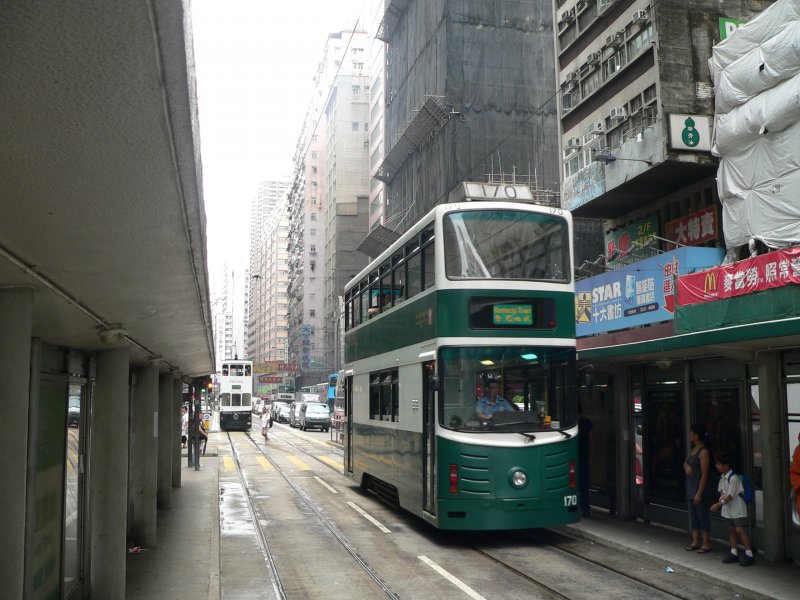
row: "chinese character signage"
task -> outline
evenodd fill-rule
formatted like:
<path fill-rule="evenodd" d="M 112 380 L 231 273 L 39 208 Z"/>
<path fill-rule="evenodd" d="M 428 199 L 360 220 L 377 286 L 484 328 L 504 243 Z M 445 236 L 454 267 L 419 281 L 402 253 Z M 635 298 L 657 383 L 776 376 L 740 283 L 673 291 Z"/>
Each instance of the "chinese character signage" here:
<path fill-rule="evenodd" d="M 684 150 L 711 151 L 711 132 L 710 117 L 706 115 L 671 114 L 669 117 L 670 139 L 670 147 L 674 149 Z"/>
<path fill-rule="evenodd" d="M 682 245 L 699 245 L 717 239 L 718 235 L 718 224 L 716 208 L 712 206 L 671 221 L 667 222 L 665 228 L 665 238 Z"/>
<path fill-rule="evenodd" d="M 780 287 L 790 284 L 800 284 L 800 248 L 791 248 L 784 250 L 776 251 L 727 265 L 716 267 L 703 272 L 682 276 L 678 280 L 678 304 L 682 306 L 744 295 L 754 292 Z"/>
<path fill-rule="evenodd" d="M 254 363 L 254 372 L 261 374 L 270 374 L 284 372 L 294 372 L 299 370 L 299 365 L 292 363 L 287 363 L 276 361 L 266 361 L 268 362 Z"/>
<path fill-rule="evenodd" d="M 597 276 L 576 282 L 576 333 L 578 337 L 618 330 L 643 325 L 672 320 L 674 312 L 674 282 L 677 275 L 719 264 L 724 256 L 724 250 L 719 248 L 698 248 L 684 247 L 669 252 L 663 253 Z"/>
<path fill-rule="evenodd" d="M 617 268 L 621 266 L 651 255 L 655 253 L 652 235 L 658 235 L 658 221 L 656 216 L 651 216 L 627 227 L 608 232 L 605 237 L 606 257 L 606 266 L 610 268 Z M 649 242 L 652 247 L 647 247 Z"/>
<path fill-rule="evenodd" d="M 533 307 L 528 304 L 498 304 L 493 306 L 493 323 L 497 325 L 533 325 Z"/>

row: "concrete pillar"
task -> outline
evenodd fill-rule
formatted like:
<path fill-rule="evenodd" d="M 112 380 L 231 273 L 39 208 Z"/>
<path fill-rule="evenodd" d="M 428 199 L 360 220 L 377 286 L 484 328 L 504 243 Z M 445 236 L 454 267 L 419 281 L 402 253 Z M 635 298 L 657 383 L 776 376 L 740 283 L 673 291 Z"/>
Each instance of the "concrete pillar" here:
<path fill-rule="evenodd" d="M 171 375 L 167 374 L 159 377 L 158 414 L 158 466 L 157 489 L 157 508 L 162 509 L 171 509 L 172 495 L 172 455 L 175 438 L 173 410 L 174 399 L 173 394 L 173 380 Z"/>
<path fill-rule="evenodd" d="M 148 366 L 138 369 L 137 384 L 133 391 L 133 405 L 131 429 L 131 484 L 133 488 L 133 509 L 131 535 L 136 544 L 146 548 L 156 547 L 158 445 L 158 414 L 159 372 L 157 366 Z"/>
<path fill-rule="evenodd" d="M 31 288 L 0 288 L 0 330 L 2 334 L 0 345 L 0 395 L 8 411 L 0 440 L 0 456 L 4 457 L 3 466 L 3 484 L 0 488 L 0 529 L 3 533 L 3 559 L 0 563 L 0 598 L 23 598 L 25 544 L 27 460 L 30 396 L 30 363 L 34 294 Z"/>
<path fill-rule="evenodd" d="M 173 400 L 171 417 L 173 423 L 172 427 L 175 438 L 172 447 L 172 487 L 181 487 L 182 482 L 181 477 L 182 473 L 181 464 L 181 458 L 182 448 L 180 440 L 181 436 L 181 416 L 182 396 L 183 382 L 179 372 L 173 373 L 172 390 L 172 396 Z"/>
<path fill-rule="evenodd" d="M 783 409 L 783 397 L 780 362 L 780 356 L 774 352 L 759 353 L 758 363 L 759 393 L 761 420 L 763 495 L 764 507 L 774 507 L 763 511 L 764 519 L 764 555 L 768 560 L 778 561 L 786 559 L 787 518 L 786 501 L 788 494 L 786 483 L 788 469 L 788 454 L 785 448 L 786 416 Z"/>
<path fill-rule="evenodd" d="M 91 438 L 89 462 L 89 521 L 91 562 L 88 596 L 110 600 L 121 600 L 125 599 L 127 506 L 128 494 L 128 450 L 129 438 L 128 403 L 129 350 L 125 348 L 98 352 L 96 360 L 96 379 L 92 407 Z"/>
<path fill-rule="evenodd" d="M 627 519 L 631 517 L 631 482 L 632 460 L 631 448 L 633 435 L 631 431 L 631 424 L 632 400 L 627 367 L 616 367 L 611 370 L 614 383 L 614 428 L 618 433 L 616 439 L 616 475 L 615 506 L 616 516 L 621 519 Z"/>

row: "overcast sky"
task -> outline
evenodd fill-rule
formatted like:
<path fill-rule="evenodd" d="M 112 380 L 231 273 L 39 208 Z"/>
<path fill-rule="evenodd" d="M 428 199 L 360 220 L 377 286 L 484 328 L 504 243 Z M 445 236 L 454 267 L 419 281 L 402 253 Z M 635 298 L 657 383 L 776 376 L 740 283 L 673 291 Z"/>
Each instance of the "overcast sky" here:
<path fill-rule="evenodd" d="M 311 93 L 316 68 L 321 59 L 328 33 L 353 26 L 367 0 L 193 0 L 191 4 L 198 92 L 204 195 L 208 224 L 209 273 L 214 297 L 224 263 L 247 266 L 250 203 L 260 181 L 291 173 L 291 160 Z"/>

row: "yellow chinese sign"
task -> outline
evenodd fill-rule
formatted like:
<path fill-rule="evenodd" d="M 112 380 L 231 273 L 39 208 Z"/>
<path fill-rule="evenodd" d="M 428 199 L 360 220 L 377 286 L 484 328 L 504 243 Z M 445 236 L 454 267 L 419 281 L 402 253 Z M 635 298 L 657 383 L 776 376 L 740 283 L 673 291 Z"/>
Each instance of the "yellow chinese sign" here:
<path fill-rule="evenodd" d="M 575 305 L 576 303 L 576 323 L 586 323 L 588 324 L 592 322 L 591 315 L 592 303 L 591 296 L 591 292 L 578 292 L 576 295 Z"/>
<path fill-rule="evenodd" d="M 493 323 L 497 325 L 533 325 L 533 309 L 531 305 L 527 304 L 498 304 L 493 306 Z"/>

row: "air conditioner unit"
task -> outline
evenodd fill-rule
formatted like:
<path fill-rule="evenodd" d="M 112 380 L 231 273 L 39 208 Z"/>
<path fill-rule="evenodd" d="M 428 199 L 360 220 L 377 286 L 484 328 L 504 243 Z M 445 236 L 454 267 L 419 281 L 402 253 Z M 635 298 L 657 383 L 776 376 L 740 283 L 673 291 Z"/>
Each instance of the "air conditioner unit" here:
<path fill-rule="evenodd" d="M 598 134 L 600 132 L 592 132 L 585 134 L 582 138 L 582 145 L 584 146 L 588 145 L 592 143 L 600 137 Z"/>
<path fill-rule="evenodd" d="M 618 0 L 598 0 L 597 7 L 597 16 L 601 15 L 617 4 Z"/>
<path fill-rule="evenodd" d="M 619 32 L 618 32 L 612 36 L 606 37 L 606 46 L 611 47 L 619 47 L 624 41 L 624 30 Z"/>
<path fill-rule="evenodd" d="M 640 10 L 633 13 L 633 17 L 632 20 L 634 24 L 638 23 L 642 23 L 647 20 L 648 14 L 648 10 Z"/>
<path fill-rule="evenodd" d="M 587 7 L 587 0 L 579 0 L 576 5 L 577 12 L 578 11 L 580 11 Z"/>
<path fill-rule="evenodd" d="M 594 132 L 598 132 L 602 133 L 604 129 L 603 126 L 602 122 L 597 122 L 589 125 L 588 130 L 589 133 Z"/>
<path fill-rule="evenodd" d="M 598 64 L 600 60 L 600 53 L 598 52 L 588 54 L 586 59 L 588 64 L 593 65 Z"/>
<path fill-rule="evenodd" d="M 567 142 L 565 149 L 570 150 L 580 150 L 583 146 L 582 142 L 580 138 L 570 138 Z"/>
<path fill-rule="evenodd" d="M 609 117 L 612 120 L 620 120 L 626 118 L 626 111 L 624 107 L 615 107 L 610 110 Z"/>
<path fill-rule="evenodd" d="M 568 23 L 572 22 L 575 18 L 575 8 L 569 10 L 562 13 L 561 17 L 561 21 L 567 23 Z"/>
<path fill-rule="evenodd" d="M 565 82 L 568 83 L 572 82 L 578 79 L 578 71 L 572 71 L 566 75 Z"/>

